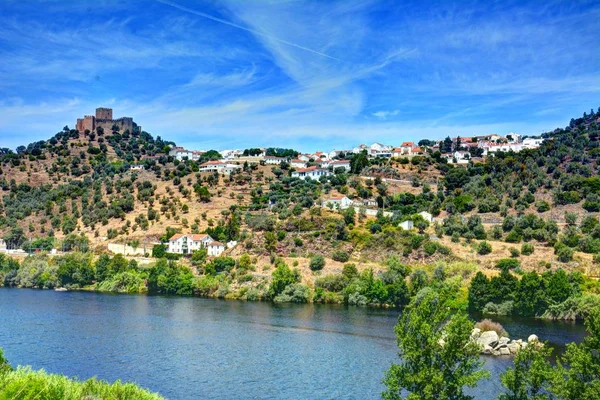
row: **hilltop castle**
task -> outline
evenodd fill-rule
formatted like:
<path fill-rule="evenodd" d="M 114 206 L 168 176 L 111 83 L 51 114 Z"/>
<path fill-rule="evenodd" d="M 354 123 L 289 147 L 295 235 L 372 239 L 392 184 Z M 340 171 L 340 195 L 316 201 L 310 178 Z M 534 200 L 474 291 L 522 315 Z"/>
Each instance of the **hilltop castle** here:
<path fill-rule="evenodd" d="M 113 110 L 110 108 L 105 108 L 101 107 L 96 109 L 96 116 L 89 115 L 85 115 L 84 118 L 78 118 L 76 124 L 76 128 L 80 133 L 84 133 L 87 130 L 94 133 L 99 126 L 106 131 L 112 131 L 114 125 L 118 126 L 118 132 L 130 131 L 128 132 L 141 131 L 141 126 L 139 126 L 134 122 L 132 117 L 124 117 L 117 119 L 113 119 Z"/>

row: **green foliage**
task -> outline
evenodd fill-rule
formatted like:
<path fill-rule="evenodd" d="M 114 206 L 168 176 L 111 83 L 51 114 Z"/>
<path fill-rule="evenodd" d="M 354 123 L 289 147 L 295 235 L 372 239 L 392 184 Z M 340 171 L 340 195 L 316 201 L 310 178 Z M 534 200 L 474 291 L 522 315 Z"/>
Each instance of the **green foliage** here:
<path fill-rule="evenodd" d="M 325 265 L 325 260 L 323 256 L 319 255 L 316 255 L 310 258 L 309 268 L 313 271 L 320 271 Z"/>
<path fill-rule="evenodd" d="M 282 292 L 273 298 L 274 303 L 285 303 L 289 302 L 298 303 L 308 303 L 311 299 L 311 295 L 310 288 L 304 285 L 297 283 L 292 283 L 284 288 Z"/>
<path fill-rule="evenodd" d="M 474 324 L 470 322 L 466 314 L 453 312 L 447 305 L 448 298 L 430 289 L 425 289 L 412 300 L 407 310 L 403 312 L 395 329 L 402 358 L 400 364 L 393 364 L 386 374 L 384 381 L 387 389 L 383 394 L 384 399 L 392 400 L 404 398 L 404 393 L 409 392 L 408 398 L 421 399 L 471 399 L 463 392 L 465 387 L 474 387 L 479 380 L 489 376 L 489 372 L 481 369 L 482 363 L 479 359 L 479 346 L 469 338 Z"/>
<path fill-rule="evenodd" d="M 156 400 L 163 399 L 159 395 L 140 388 L 134 384 L 117 381 L 113 384 L 93 378 L 83 382 L 75 381 L 63 376 L 49 374 L 42 370 L 34 371 L 27 367 L 19 367 L 15 370 L 0 374 L 0 399 L 25 400 L 33 399 L 40 400 L 51 400 L 60 399 L 65 400 L 96 399 L 125 399 Z"/>
<path fill-rule="evenodd" d="M 152 251 L 152 257 L 155 258 L 161 258 L 165 257 L 167 250 L 167 245 L 163 244 L 158 244 L 153 246 Z"/>
<path fill-rule="evenodd" d="M 553 372 L 548 360 L 552 350 L 549 346 L 545 346 L 540 343 L 533 342 L 519 351 L 515 357 L 514 362 L 514 368 L 509 368 L 503 373 L 500 376 L 502 384 L 507 390 L 498 397 L 499 400 L 524 400 L 528 399 L 541 400 L 549 400 L 552 398 L 548 393 L 553 376 Z"/>
<path fill-rule="evenodd" d="M 267 295 L 270 299 L 274 299 L 277 295 L 281 294 L 288 285 L 294 284 L 299 282 L 300 278 L 299 274 L 297 270 L 292 270 L 284 263 L 280 261 L 277 266 L 272 275 L 271 283 L 269 287 Z"/>
<path fill-rule="evenodd" d="M 159 259 L 156 263 L 149 271 L 148 278 L 148 289 L 149 293 L 164 294 L 191 295 L 193 291 L 193 276 L 190 269 L 182 266 L 179 266 L 173 262 L 165 259 Z"/>
<path fill-rule="evenodd" d="M 532 255 L 535 249 L 532 243 L 523 243 L 521 247 L 521 254 L 527 256 Z"/>
<path fill-rule="evenodd" d="M 585 322 L 588 334 L 583 340 L 581 344 L 572 343 L 567 345 L 567 349 L 558 363 L 557 367 L 550 390 L 558 397 L 564 399 L 596 399 L 600 397 L 600 357 L 600 308 L 595 308 L 590 314 Z"/>
<path fill-rule="evenodd" d="M 515 269 L 520 267 L 520 261 L 514 258 L 505 258 L 497 261 L 495 265 L 496 268 L 504 270 L 510 270 Z"/>
<path fill-rule="evenodd" d="M 335 250 L 332 255 L 332 259 L 339 262 L 346 262 L 349 260 L 350 256 L 346 251 L 342 250 Z"/>
<path fill-rule="evenodd" d="M 479 243 L 477 249 L 477 253 L 480 255 L 486 255 L 491 253 L 492 251 L 492 245 L 485 241 L 483 241 Z"/>

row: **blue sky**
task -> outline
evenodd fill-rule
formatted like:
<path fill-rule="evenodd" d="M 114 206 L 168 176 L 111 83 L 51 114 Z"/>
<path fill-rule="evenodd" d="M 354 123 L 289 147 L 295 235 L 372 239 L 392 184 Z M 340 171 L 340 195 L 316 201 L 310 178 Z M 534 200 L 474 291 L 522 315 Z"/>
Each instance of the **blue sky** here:
<path fill-rule="evenodd" d="M 566 125 L 570 119 L 600 105 L 600 3 L 596 1 L 318 1 L 267 0 L 199 1 L 19 1 L 3 0 L 0 7 L 0 147 L 14 147 L 47 138 L 83 114 L 92 114 L 97 106 L 113 107 L 115 116 L 131 116 L 148 131 L 192 149 L 222 149 L 261 146 L 293 147 L 305 151 L 349 148 L 359 143 L 381 142 L 397 145 L 403 141 L 459 135 L 517 132 L 532 135 Z"/>

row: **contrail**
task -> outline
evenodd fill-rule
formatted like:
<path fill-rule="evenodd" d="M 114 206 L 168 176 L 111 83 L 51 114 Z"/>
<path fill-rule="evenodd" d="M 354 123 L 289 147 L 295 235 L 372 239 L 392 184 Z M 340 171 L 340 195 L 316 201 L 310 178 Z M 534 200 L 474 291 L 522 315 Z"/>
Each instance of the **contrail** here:
<path fill-rule="evenodd" d="M 188 8 L 167 0 L 155 0 L 161 3 L 165 4 L 186 12 L 190 13 L 227 25 L 258 35 L 269 38 L 270 39 L 305 51 L 338 61 L 343 61 L 330 55 L 329 55 L 303 46 L 277 38 L 269 34 L 254 30 L 234 23 L 208 14 Z"/>

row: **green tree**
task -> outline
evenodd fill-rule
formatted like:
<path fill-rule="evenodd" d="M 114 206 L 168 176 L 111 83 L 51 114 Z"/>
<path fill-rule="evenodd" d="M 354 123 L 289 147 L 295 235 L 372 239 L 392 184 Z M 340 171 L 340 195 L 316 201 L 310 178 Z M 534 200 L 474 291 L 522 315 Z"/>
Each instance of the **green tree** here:
<path fill-rule="evenodd" d="M 400 350 L 401 363 L 392 365 L 386 373 L 384 380 L 387 389 L 382 395 L 385 400 L 412 399 L 432 400 L 445 399 L 465 400 L 473 398 L 463 393 L 464 387 L 474 387 L 479 380 L 489 376 L 489 372 L 481 369 L 482 363 L 479 359 L 479 346 L 469 338 L 474 325 L 464 313 L 455 313 L 447 304 L 448 299 L 431 289 L 426 289 L 413 299 L 401 316 L 395 330 Z"/>
<path fill-rule="evenodd" d="M 532 316 L 541 315 L 546 310 L 547 306 L 545 295 L 545 284 L 540 275 L 533 271 L 524 274 L 518 284 L 518 287 L 515 293 L 515 307 L 519 314 L 525 316 Z"/>
<path fill-rule="evenodd" d="M 540 343 L 534 342 L 519 351 L 514 360 L 514 368 L 509 368 L 503 373 L 500 376 L 502 384 L 506 389 L 505 393 L 501 394 L 498 398 L 500 400 L 549 400 L 553 398 L 548 392 L 549 387 L 552 380 L 553 374 L 552 368 L 548 362 L 548 358 L 552 352 L 551 348 Z"/>
<path fill-rule="evenodd" d="M 480 271 L 478 271 L 471 281 L 468 292 L 468 307 L 471 312 L 480 312 L 483 308 L 490 300 L 489 294 L 490 288 L 490 282 L 486 276 Z"/>
<path fill-rule="evenodd" d="M 289 285 L 296 283 L 300 281 L 299 273 L 290 269 L 284 262 L 280 262 L 274 271 L 273 271 L 271 283 L 268 290 L 268 298 L 273 299 L 278 295 L 283 292 L 285 288 Z"/>
<path fill-rule="evenodd" d="M 310 262 L 309 267 L 312 271 L 318 271 L 322 269 L 325 265 L 325 260 L 323 256 L 321 255 L 316 255 L 311 258 Z"/>
<path fill-rule="evenodd" d="M 591 399 L 600 399 L 600 309 L 596 308 L 590 314 L 585 322 L 588 334 L 580 344 L 572 343 L 567 345 L 567 350 L 557 363 L 557 367 L 553 378 L 553 382 L 550 391 L 562 399 L 568 400 Z"/>
<path fill-rule="evenodd" d="M 480 242 L 477 248 L 477 251 L 479 255 L 486 255 L 491 253 L 492 251 L 492 245 L 485 241 L 481 241 L 483 242 Z"/>

